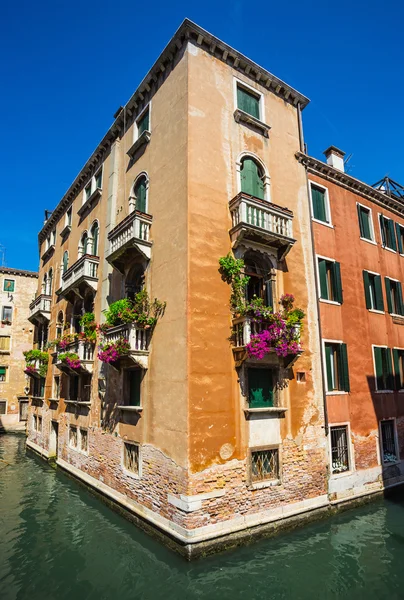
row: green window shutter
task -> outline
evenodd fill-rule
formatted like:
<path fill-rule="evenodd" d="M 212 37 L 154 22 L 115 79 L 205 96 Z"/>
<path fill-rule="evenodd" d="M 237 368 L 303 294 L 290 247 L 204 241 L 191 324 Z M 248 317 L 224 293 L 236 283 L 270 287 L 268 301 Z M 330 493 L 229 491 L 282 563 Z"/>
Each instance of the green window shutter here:
<path fill-rule="evenodd" d="M 92 230 L 92 252 L 93 256 L 97 256 L 98 254 L 98 245 L 99 229 L 98 224 L 95 224 Z"/>
<path fill-rule="evenodd" d="M 273 297 L 272 284 L 271 280 L 266 280 L 265 283 L 265 297 L 266 305 L 269 307 L 273 307 Z"/>
<path fill-rule="evenodd" d="M 334 291 L 334 300 L 342 304 L 343 302 L 342 286 L 341 277 L 340 262 L 334 262 L 332 268 L 333 279 Z"/>
<path fill-rule="evenodd" d="M 371 309 L 372 307 L 370 291 L 369 286 L 369 276 L 368 272 L 364 270 L 363 273 L 364 288 L 365 294 L 366 309 Z"/>
<path fill-rule="evenodd" d="M 394 348 L 393 351 L 394 376 L 395 384 L 395 389 L 397 390 L 401 389 L 400 365 L 399 351 L 398 350 Z"/>
<path fill-rule="evenodd" d="M 3 378 L 6 374 L 6 367 L 0 367 L 0 376 L 3 376 Z"/>
<path fill-rule="evenodd" d="M 392 313 L 392 309 L 391 292 L 390 279 L 387 277 L 385 277 L 385 283 L 387 302 L 388 311 L 391 315 Z"/>
<path fill-rule="evenodd" d="M 358 212 L 360 228 L 360 233 L 361 237 L 367 239 L 371 240 L 372 238 L 371 234 L 370 221 L 370 212 L 363 207 L 358 205 Z"/>
<path fill-rule="evenodd" d="M 274 402 L 273 383 L 273 373 L 271 369 L 257 369 L 248 369 L 248 396 L 250 408 L 255 408 L 272 407 Z"/>
<path fill-rule="evenodd" d="M 327 300 L 329 299 L 328 295 L 327 278 L 327 274 L 326 261 L 323 259 L 318 259 L 319 274 L 320 284 L 320 297 Z"/>
<path fill-rule="evenodd" d="M 313 211 L 313 217 L 318 220 L 324 222 L 328 222 L 326 212 L 325 191 L 315 187 L 311 185 L 311 191 Z"/>
<path fill-rule="evenodd" d="M 260 120 L 259 107 L 259 98 L 237 85 L 237 105 L 239 109 L 243 111 Z"/>
<path fill-rule="evenodd" d="M 390 348 L 387 348 L 386 350 L 385 348 L 387 361 L 387 382 L 388 388 L 386 389 L 393 390 L 394 388 L 394 376 L 393 372 L 392 359 L 391 352 Z"/>
<path fill-rule="evenodd" d="M 261 199 L 264 199 L 264 183 L 259 175 L 258 166 L 252 159 L 247 158 L 243 160 L 241 172 L 241 190 L 242 192 Z"/>
<path fill-rule="evenodd" d="M 333 352 L 332 345 L 330 344 L 325 344 L 326 367 L 327 381 L 327 390 L 329 391 L 333 391 L 334 387 L 333 386 L 333 371 L 332 366 L 333 358 L 332 354 Z"/>
<path fill-rule="evenodd" d="M 137 124 L 138 130 L 138 137 L 145 131 L 149 131 L 149 110 L 147 110 L 143 117 L 139 120 Z"/>
<path fill-rule="evenodd" d="M 376 378 L 376 389 L 381 391 L 384 387 L 383 378 L 383 370 L 382 351 L 385 349 L 378 347 L 374 347 L 375 374 Z"/>
<path fill-rule="evenodd" d="M 381 215 L 379 215 L 380 231 L 381 231 L 382 245 L 385 246 L 386 246 L 386 229 L 385 218 Z"/>
<path fill-rule="evenodd" d="M 359 205 L 357 205 L 358 218 L 360 231 L 360 237 L 365 237 L 364 234 L 364 232 L 362 220 L 362 207 Z"/>
<path fill-rule="evenodd" d="M 375 288 L 376 304 L 376 308 L 377 310 L 384 311 L 384 305 L 382 289 L 381 277 L 382 276 L 379 275 L 375 276 Z"/>
<path fill-rule="evenodd" d="M 129 373 L 129 406 L 140 406 L 141 396 L 141 370 L 130 370 Z"/>
<path fill-rule="evenodd" d="M 347 345 L 344 343 L 339 345 L 339 389 L 348 392 L 350 391 L 349 372 L 348 366 Z"/>
<path fill-rule="evenodd" d="M 136 210 L 145 213 L 146 211 L 146 181 L 143 176 L 137 183 L 134 191 L 136 198 Z"/>
<path fill-rule="evenodd" d="M 388 225 L 390 242 L 391 245 L 389 247 L 393 250 L 397 251 L 397 247 L 396 240 L 394 222 L 390 219 L 387 220 Z"/>
<path fill-rule="evenodd" d="M 399 223 L 395 223 L 395 227 L 397 236 L 398 250 L 400 254 L 403 254 L 403 248 L 401 236 L 401 226 Z"/>
<path fill-rule="evenodd" d="M 404 310 L 402 292 L 402 288 L 401 283 L 397 283 L 396 286 L 397 286 L 398 306 L 398 314 L 404 316 Z"/>

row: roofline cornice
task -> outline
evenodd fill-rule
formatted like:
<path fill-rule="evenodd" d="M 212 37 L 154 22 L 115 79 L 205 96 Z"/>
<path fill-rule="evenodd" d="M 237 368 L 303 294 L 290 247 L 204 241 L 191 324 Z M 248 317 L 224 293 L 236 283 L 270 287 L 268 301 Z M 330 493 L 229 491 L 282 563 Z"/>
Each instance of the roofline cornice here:
<path fill-rule="evenodd" d="M 211 54 L 296 107 L 300 104 L 302 109 L 309 103 L 309 99 L 287 84 L 245 56 L 188 19 L 185 19 L 166 46 L 125 106 L 117 115 L 113 123 L 60 201 L 40 231 L 38 236 L 40 245 L 52 230 L 97 167 L 104 159 L 111 146 L 123 134 L 126 120 L 139 112 L 164 81 L 164 72 L 172 67 L 175 59 L 188 42 L 200 47 Z"/>
<path fill-rule="evenodd" d="M 307 172 L 318 176 L 350 191 L 366 199 L 403 217 L 404 215 L 404 204 L 398 200 L 389 196 L 378 190 L 346 173 L 334 168 L 318 159 L 309 156 L 299 151 L 295 155 L 298 161 L 307 168 Z"/>
<path fill-rule="evenodd" d="M 34 278 L 38 278 L 38 273 L 36 272 L 29 271 L 7 267 L 0 267 L 0 273 L 9 275 L 22 276 Z"/>

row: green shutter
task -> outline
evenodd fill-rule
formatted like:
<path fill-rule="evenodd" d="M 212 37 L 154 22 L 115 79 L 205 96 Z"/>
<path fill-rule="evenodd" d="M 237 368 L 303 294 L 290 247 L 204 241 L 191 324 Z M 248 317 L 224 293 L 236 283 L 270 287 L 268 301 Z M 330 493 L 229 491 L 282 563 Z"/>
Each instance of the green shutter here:
<path fill-rule="evenodd" d="M 332 265 L 332 269 L 334 292 L 334 300 L 342 304 L 343 302 L 342 286 L 341 277 L 340 263 L 335 261 Z"/>
<path fill-rule="evenodd" d="M 138 130 L 138 137 L 145 131 L 149 131 L 149 111 L 147 108 L 147 110 L 143 117 L 139 120 L 137 124 Z"/>
<path fill-rule="evenodd" d="M 333 361 L 332 352 L 332 345 L 330 344 L 325 344 L 326 367 L 327 381 L 327 390 L 329 391 L 333 391 L 334 387 L 333 388 L 332 366 L 332 359 Z"/>
<path fill-rule="evenodd" d="M 392 309 L 391 292 L 390 279 L 387 277 L 385 277 L 385 283 L 387 302 L 388 311 L 391 315 L 393 313 Z"/>
<path fill-rule="evenodd" d="M 399 352 L 398 350 L 394 348 L 393 351 L 394 376 L 395 384 L 395 389 L 397 390 L 401 389 L 402 385 L 400 374 L 400 363 Z"/>
<path fill-rule="evenodd" d="M 363 270 L 363 276 L 364 286 L 365 296 L 366 308 L 369 309 L 373 308 L 372 305 L 370 291 L 369 275 L 367 271 Z"/>
<path fill-rule="evenodd" d="M 381 215 L 379 215 L 379 219 L 380 227 L 382 242 L 382 246 L 386 247 L 386 231 L 385 226 L 386 228 L 385 222 L 385 218 Z"/>
<path fill-rule="evenodd" d="M 241 190 L 242 192 L 261 199 L 264 199 L 264 184 L 262 179 L 259 174 L 258 166 L 253 159 L 246 158 L 243 161 L 241 172 Z"/>
<path fill-rule="evenodd" d="M 396 240 L 394 222 L 390 219 L 388 219 L 388 225 L 390 241 L 391 245 L 389 246 L 392 250 L 397 251 L 397 247 Z"/>
<path fill-rule="evenodd" d="M 137 183 L 134 191 L 136 199 L 136 210 L 145 213 L 146 211 L 146 181 L 143 176 Z"/>
<path fill-rule="evenodd" d="M 385 349 L 386 353 L 387 371 L 387 385 L 388 385 L 387 389 L 392 390 L 394 389 L 394 376 L 393 372 L 392 359 L 391 352 L 390 348 L 386 348 L 388 349 Z"/>
<path fill-rule="evenodd" d="M 378 347 L 374 347 L 375 372 L 376 380 L 376 389 L 381 391 L 384 387 L 383 376 L 383 370 L 382 351 L 385 349 Z"/>
<path fill-rule="evenodd" d="M 259 99 L 255 95 L 248 92 L 244 89 L 238 86 L 237 87 L 237 104 L 238 108 L 244 112 L 249 114 L 255 118 L 260 119 L 259 108 Z"/>
<path fill-rule="evenodd" d="M 404 316 L 404 308 L 403 303 L 402 288 L 401 283 L 396 282 L 397 290 L 398 304 L 397 311 L 398 309 L 398 314 Z"/>
<path fill-rule="evenodd" d="M 99 229 L 98 224 L 95 224 L 92 230 L 92 252 L 93 256 L 97 256 L 98 254 L 98 245 Z"/>
<path fill-rule="evenodd" d="M 376 307 L 377 310 L 384 311 L 384 305 L 382 289 L 381 277 L 382 276 L 378 275 L 374 277 L 375 285 Z"/>
<path fill-rule="evenodd" d="M 255 368 L 251 369 L 248 369 L 248 395 L 250 408 L 254 408 L 273 407 L 273 373 L 271 369 L 264 369 Z"/>
<path fill-rule="evenodd" d="M 313 217 L 317 220 L 324 222 L 328 222 L 326 212 L 325 191 L 315 187 L 311 185 L 311 191 L 313 211 Z"/>
<path fill-rule="evenodd" d="M 372 238 L 371 234 L 370 221 L 370 211 L 361 206 L 358 205 L 358 214 L 360 229 L 360 233 L 361 237 L 367 239 L 371 240 Z"/>
<path fill-rule="evenodd" d="M 344 343 L 339 345 L 339 389 L 343 391 L 350 392 L 349 371 L 348 366 L 347 345 Z"/>
<path fill-rule="evenodd" d="M 140 406 L 141 394 L 141 370 L 130 370 L 129 373 L 129 406 Z"/>
<path fill-rule="evenodd" d="M 403 254 L 403 248 L 401 234 L 401 226 L 399 223 L 395 223 L 395 227 L 397 236 L 398 250 L 400 254 Z"/>
<path fill-rule="evenodd" d="M 328 295 L 327 276 L 327 265 L 325 260 L 323 259 L 318 259 L 319 274 L 320 282 L 320 297 L 323 299 L 327 300 L 329 299 Z"/>

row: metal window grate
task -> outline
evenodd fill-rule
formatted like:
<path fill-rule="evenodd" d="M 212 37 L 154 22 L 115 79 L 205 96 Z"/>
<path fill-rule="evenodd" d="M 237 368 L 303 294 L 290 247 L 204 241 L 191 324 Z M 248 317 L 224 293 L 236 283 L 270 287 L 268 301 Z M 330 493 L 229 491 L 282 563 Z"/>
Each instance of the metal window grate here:
<path fill-rule="evenodd" d="M 331 439 L 332 461 L 332 473 L 341 473 L 349 470 L 349 456 L 348 447 L 347 426 L 331 427 Z"/>
<path fill-rule="evenodd" d="M 254 482 L 268 480 L 276 480 L 279 476 L 279 453 L 278 449 L 269 449 L 265 450 L 255 451 L 251 453 L 251 480 Z"/>
<path fill-rule="evenodd" d="M 397 454 L 395 441 L 394 428 L 394 421 L 392 420 L 381 421 L 381 434 L 382 442 L 383 462 L 397 462 Z"/>
<path fill-rule="evenodd" d="M 124 465 L 127 470 L 137 474 L 139 474 L 139 446 L 135 444 L 124 443 Z"/>

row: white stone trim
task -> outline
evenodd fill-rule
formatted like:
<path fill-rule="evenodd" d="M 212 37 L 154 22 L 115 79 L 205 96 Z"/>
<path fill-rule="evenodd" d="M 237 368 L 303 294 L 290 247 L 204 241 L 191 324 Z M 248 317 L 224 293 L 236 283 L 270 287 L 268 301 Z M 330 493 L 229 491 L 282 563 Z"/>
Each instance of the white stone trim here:
<path fill-rule="evenodd" d="M 308 179 L 310 191 L 310 212 L 312 220 L 317 223 L 327 226 L 331 228 L 334 228 L 332 223 L 329 194 L 329 191 L 327 187 L 312 180 Z M 325 200 L 326 216 L 329 220 L 325 222 L 318 219 L 314 218 L 313 204 L 312 195 L 312 186 L 317 187 L 325 191 Z"/>

